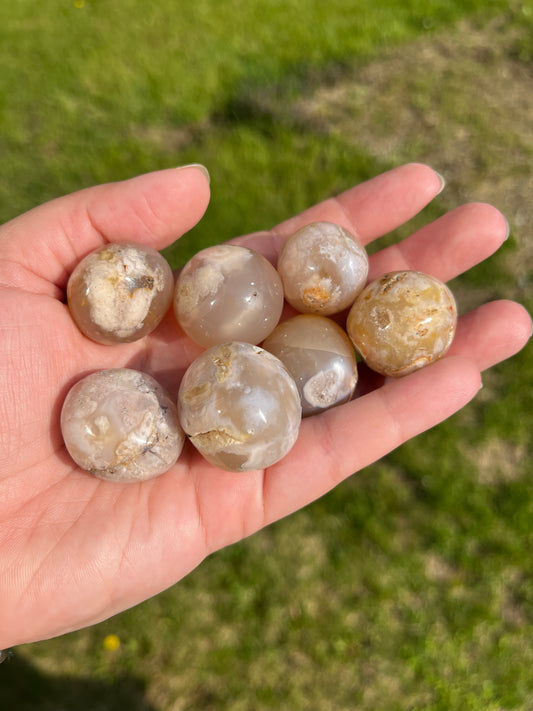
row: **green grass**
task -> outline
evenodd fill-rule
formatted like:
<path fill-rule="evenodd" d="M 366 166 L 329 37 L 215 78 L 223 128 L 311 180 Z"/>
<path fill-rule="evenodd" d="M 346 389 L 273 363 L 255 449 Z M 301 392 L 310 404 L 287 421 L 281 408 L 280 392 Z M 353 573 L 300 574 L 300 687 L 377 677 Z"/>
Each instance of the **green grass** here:
<path fill-rule="evenodd" d="M 511 239 L 497 256 L 453 284 L 463 309 L 494 297 L 518 298 L 533 310 L 528 226 L 533 218 L 531 204 L 533 8 L 530 2 L 470 1 L 256 0 L 198 0 L 194 3 L 85 0 L 39 3 L 22 0 L 0 6 L 0 220 L 5 220 L 43 200 L 97 182 L 119 179 L 149 170 L 200 160 L 211 171 L 213 198 L 204 220 L 167 255 L 178 265 L 200 247 L 269 226 L 311 204 L 404 161 L 423 159 L 448 177 L 448 189 L 422 215 L 381 242 L 393 241 L 468 199 L 494 202 L 511 220 Z M 533 382 L 533 363 L 528 350 L 484 376 L 485 387 L 473 404 L 447 422 L 406 445 L 297 514 L 214 556 L 171 590 L 93 628 L 19 649 L 14 660 L 0 667 L 0 699 L 4 707 L 35 711 L 64 709 L 201 710 L 328 710 L 529 711 L 533 706 L 533 614 L 531 504 L 533 497 L 530 387 Z M 102 643 L 107 634 L 118 634 L 122 645 L 112 653 Z"/>
<path fill-rule="evenodd" d="M 421 32 L 432 32 L 463 15 L 485 6 L 484 0 L 414 0 L 369 4 L 361 0 L 305 0 L 257 2 L 198 0 L 192 3 L 159 2 L 153 5 L 139 0 L 123 0 L 111 3 L 100 0 L 77 1 L 51 0 L 37 5 L 31 0 L 21 0 L 0 6 L 0 43 L 3 73 L 0 82 L 0 154 L 4 157 L 0 186 L 0 220 L 4 220 L 45 199 L 93 183 L 126 177 L 136 172 L 179 164 L 192 152 L 209 164 L 217 185 L 219 154 L 213 146 L 207 154 L 188 140 L 186 152 L 175 137 L 184 126 L 194 127 L 216 115 L 225 115 L 254 88 L 283 84 L 298 92 L 302 81 L 316 71 L 373 55 L 391 43 L 404 42 Z M 246 146 L 242 146 L 220 170 L 221 176 L 231 167 L 233 177 L 237 174 Z M 499 0 L 490 3 L 490 12 L 503 11 L 507 3 Z M 155 149 L 148 137 L 162 135 L 163 139 Z"/>

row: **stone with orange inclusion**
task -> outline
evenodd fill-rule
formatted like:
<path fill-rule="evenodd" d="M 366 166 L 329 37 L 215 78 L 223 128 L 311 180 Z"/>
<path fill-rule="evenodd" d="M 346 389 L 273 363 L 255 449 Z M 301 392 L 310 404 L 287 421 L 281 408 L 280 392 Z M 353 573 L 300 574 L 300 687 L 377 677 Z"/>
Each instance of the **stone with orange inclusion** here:
<path fill-rule="evenodd" d="M 405 375 L 429 364 L 443 356 L 451 345 L 455 333 L 457 321 L 457 311 L 454 297 L 446 285 L 434 277 L 417 271 L 400 271 L 387 274 L 369 283 L 356 299 L 348 315 L 347 331 L 357 350 L 370 368 L 383 375 L 396 377 Z"/>
<path fill-rule="evenodd" d="M 365 249 L 355 236 L 339 225 L 326 222 L 315 222 L 300 228 L 285 243 L 278 260 L 278 271 L 281 277 L 286 300 L 299 312 L 325 316 L 338 313 L 350 306 L 365 284 L 368 273 L 368 259 Z"/>
<path fill-rule="evenodd" d="M 317 309 L 319 310 L 326 305 L 330 297 L 330 291 L 322 286 L 319 285 L 310 287 L 303 290 L 302 301 L 307 307 L 314 310 Z"/>

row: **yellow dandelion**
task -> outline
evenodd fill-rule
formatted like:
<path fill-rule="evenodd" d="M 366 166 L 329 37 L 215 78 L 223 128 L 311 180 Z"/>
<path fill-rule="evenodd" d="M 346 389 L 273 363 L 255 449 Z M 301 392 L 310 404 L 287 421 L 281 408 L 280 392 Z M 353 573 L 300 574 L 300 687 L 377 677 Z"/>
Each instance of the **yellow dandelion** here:
<path fill-rule="evenodd" d="M 109 634 L 104 638 L 103 643 L 103 648 L 107 651 L 113 651 L 117 650 L 120 646 L 121 642 L 118 636 L 114 634 Z"/>

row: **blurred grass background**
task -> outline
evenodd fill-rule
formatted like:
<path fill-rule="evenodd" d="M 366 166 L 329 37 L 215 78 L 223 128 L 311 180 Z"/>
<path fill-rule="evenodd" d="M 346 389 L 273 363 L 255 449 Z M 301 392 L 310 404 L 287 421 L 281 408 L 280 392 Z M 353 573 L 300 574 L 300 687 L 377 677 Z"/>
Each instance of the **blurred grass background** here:
<path fill-rule="evenodd" d="M 196 0 L 192 2 L 125 0 L 21 0 L 0 4 L 0 221 L 5 221 L 36 204 L 85 186 L 190 162 L 204 162 L 212 176 L 212 202 L 202 223 L 166 254 L 178 266 L 199 248 L 249 231 L 268 227 L 317 201 L 403 162 L 426 161 L 446 176 L 448 187 L 422 215 L 379 243 L 391 242 L 464 201 L 487 200 L 502 209 L 511 223 L 511 238 L 495 257 L 452 284 L 463 311 L 492 298 L 516 298 L 532 310 L 533 10 L 532 0 L 283 0 Z M 533 630 L 531 349 L 484 375 L 485 389 L 467 409 L 351 479 L 305 510 L 212 557 L 170 591 L 93 628 L 19 649 L 14 659 L 0 667 L 0 704 L 21 711 L 97 709 L 144 711 L 347 710 L 516 711 L 533 709 Z"/>

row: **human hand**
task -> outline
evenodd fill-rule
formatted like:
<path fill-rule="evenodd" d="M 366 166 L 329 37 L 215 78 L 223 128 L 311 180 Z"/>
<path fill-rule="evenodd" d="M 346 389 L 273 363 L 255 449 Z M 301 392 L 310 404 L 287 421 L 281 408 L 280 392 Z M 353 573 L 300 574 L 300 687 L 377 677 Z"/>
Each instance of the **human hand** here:
<path fill-rule="evenodd" d="M 133 343 L 106 347 L 89 341 L 76 329 L 64 300 L 68 275 L 83 256 L 105 242 L 137 241 L 161 250 L 198 222 L 208 203 L 208 185 L 201 171 L 191 167 L 148 174 L 125 182 L 94 187 L 47 203 L 0 227 L 0 414 L 0 648 L 55 636 L 98 622 L 153 595 L 181 579 L 210 553 L 246 536 L 318 498 L 355 471 L 379 459 L 406 440 L 442 421 L 466 404 L 480 388 L 480 371 L 516 353 L 531 335 L 531 319 L 520 305 L 506 301 L 487 303 L 461 318 L 453 345 L 444 359 L 404 378 L 384 383 L 370 374 L 361 374 L 360 398 L 302 422 L 298 443 L 282 461 L 266 470 L 239 474 L 216 470 L 188 445 L 170 472 L 141 484 L 117 484 L 99 480 L 78 469 L 66 453 L 59 428 L 60 407 L 70 386 L 90 371 L 128 366 L 151 374 L 175 396 L 182 373 L 201 350 L 180 331 L 171 312 L 154 333 Z M 285 238 L 305 223 L 320 220 L 340 223 L 367 243 L 404 223 L 423 208 L 440 191 L 440 178 L 427 166 L 410 164 L 391 171 L 316 206 L 268 232 L 237 239 L 274 260 Z M 507 225 L 501 213 L 486 204 L 471 204 L 458 208 L 395 245 L 370 257 L 370 278 L 395 269 L 419 269 L 447 281 L 492 254 L 506 237 Z"/>

